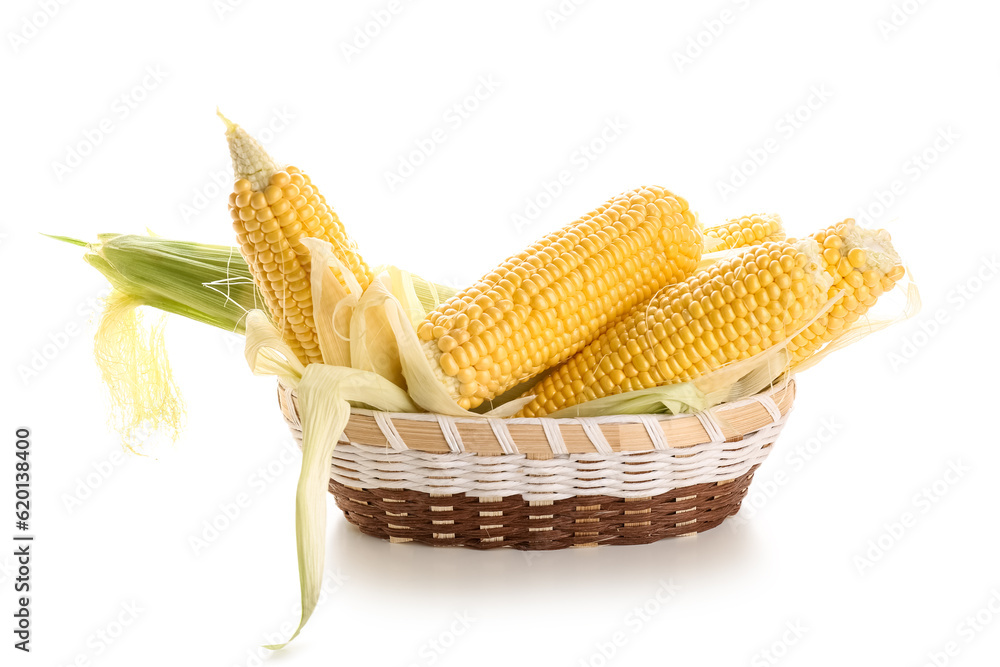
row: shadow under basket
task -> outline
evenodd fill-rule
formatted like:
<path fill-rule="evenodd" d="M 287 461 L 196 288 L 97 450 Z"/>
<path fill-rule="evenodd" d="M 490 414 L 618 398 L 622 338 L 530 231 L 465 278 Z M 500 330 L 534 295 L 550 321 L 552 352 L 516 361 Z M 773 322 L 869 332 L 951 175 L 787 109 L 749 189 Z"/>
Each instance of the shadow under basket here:
<path fill-rule="evenodd" d="M 786 420 L 796 392 L 793 379 L 746 399 L 724 404 L 694 415 L 637 415 L 568 419 L 462 419 L 427 413 L 388 413 L 354 408 L 344 433 L 334 450 L 329 489 L 348 520 L 366 534 L 394 541 L 481 549 L 507 547 L 529 551 L 609 544 L 639 544 L 709 530 L 738 511 L 757 467 L 767 456 Z M 295 439 L 302 444 L 295 392 L 279 384 L 279 404 Z"/>

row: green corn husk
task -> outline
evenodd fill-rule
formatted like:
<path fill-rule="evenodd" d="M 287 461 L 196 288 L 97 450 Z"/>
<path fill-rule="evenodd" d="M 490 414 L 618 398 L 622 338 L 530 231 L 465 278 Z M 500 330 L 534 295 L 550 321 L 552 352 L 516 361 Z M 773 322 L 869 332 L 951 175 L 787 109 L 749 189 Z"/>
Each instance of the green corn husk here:
<path fill-rule="evenodd" d="M 98 235 L 98 242 L 92 244 L 65 236 L 49 236 L 57 240 L 88 248 L 84 259 L 105 276 L 114 288 L 142 304 L 173 313 L 235 333 L 245 334 L 245 313 L 255 309 L 266 310 L 262 296 L 256 288 L 248 266 L 236 247 L 205 244 L 140 235 L 106 233 Z M 376 273 L 392 269 L 393 276 L 404 275 L 406 288 L 410 290 L 424 311 L 413 316 L 421 318 L 457 292 L 454 288 L 434 283 L 394 267 L 383 266 L 376 269 Z"/>
<path fill-rule="evenodd" d="M 51 237 L 89 249 L 83 258 L 106 277 L 114 288 L 142 304 L 240 334 L 245 332 L 244 318 L 248 310 L 263 309 L 264 301 L 254 285 L 248 266 L 235 247 L 195 243 L 150 236 L 108 233 L 98 235 L 98 242 L 91 244 L 66 237 Z"/>
<path fill-rule="evenodd" d="M 145 306 L 180 315 L 236 334 L 245 334 L 247 313 L 258 310 L 265 318 L 267 311 L 247 265 L 236 247 L 206 244 L 142 235 L 102 233 L 95 244 L 60 235 L 51 238 L 88 249 L 83 258 L 106 277 L 114 289 L 107 299 L 95 337 L 94 356 L 109 396 L 111 424 L 130 450 L 154 432 L 165 433 L 174 441 L 181 431 L 184 410 L 180 392 L 173 378 L 165 345 L 163 318 L 148 321 L 139 306 Z M 389 265 L 376 270 L 376 274 L 384 272 L 411 297 L 408 315 L 417 322 L 430 311 L 457 291 L 428 281 Z"/>
<path fill-rule="evenodd" d="M 155 434 L 164 434 L 174 441 L 179 437 L 184 419 L 183 400 L 174 379 L 165 345 L 163 313 L 151 321 L 139 306 L 146 306 L 177 314 L 236 333 L 244 333 L 246 313 L 263 304 L 246 264 L 235 248 L 173 240 L 150 236 L 118 234 L 100 234 L 96 244 L 58 235 L 51 238 L 87 248 L 84 259 L 107 278 L 113 289 L 106 299 L 94 340 L 94 357 L 108 395 L 110 425 L 120 436 L 125 447 L 134 451 Z"/>

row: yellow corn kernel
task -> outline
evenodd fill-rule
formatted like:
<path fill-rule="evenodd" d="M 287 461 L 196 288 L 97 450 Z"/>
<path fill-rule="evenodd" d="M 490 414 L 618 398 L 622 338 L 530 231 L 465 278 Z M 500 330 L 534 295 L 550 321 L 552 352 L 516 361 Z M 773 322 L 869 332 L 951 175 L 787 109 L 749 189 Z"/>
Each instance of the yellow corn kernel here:
<path fill-rule="evenodd" d="M 706 247 L 714 251 L 732 249 L 756 245 L 771 241 L 776 241 L 784 239 L 784 233 L 780 216 L 776 214 L 756 214 L 729 219 L 722 224 L 705 229 Z"/>
<path fill-rule="evenodd" d="M 303 364 L 323 362 L 312 314 L 312 301 L 309 286 L 309 252 L 302 243 L 302 238 L 311 237 L 329 242 L 335 255 L 354 275 L 363 290 L 372 280 L 371 272 L 335 213 L 305 174 L 295 167 L 280 168 L 258 143 L 243 129 L 223 117 L 236 179 L 229 204 L 241 253 L 246 261 L 269 310 L 285 341 Z"/>
<path fill-rule="evenodd" d="M 905 272 L 885 230 L 870 230 L 858 227 L 853 219 L 847 219 L 813 234 L 812 238 L 824 247 L 822 260 L 826 269 L 834 279 L 828 290 L 827 298 L 834 298 L 843 293 L 829 311 L 811 326 L 811 336 L 802 340 L 795 340 L 788 346 L 793 368 L 803 363 L 828 344 L 843 335 L 850 325 L 866 315 L 881 294 L 892 289 Z"/>
<path fill-rule="evenodd" d="M 539 417 L 594 397 L 602 397 L 638 388 L 688 381 L 719 368 L 724 363 L 745 359 L 785 339 L 815 316 L 825 300 L 830 279 L 820 265 L 820 248 L 812 239 L 798 242 L 770 242 L 761 247 L 769 258 L 773 252 L 777 263 L 757 264 L 750 253 L 725 259 L 712 268 L 699 271 L 684 281 L 660 292 L 647 303 L 635 308 L 528 391 L 536 397 L 521 410 L 520 416 Z M 768 298 L 767 289 L 777 290 L 776 307 L 783 298 L 799 316 L 795 318 L 774 317 L 767 308 L 755 305 L 752 312 L 745 308 L 726 313 L 720 320 L 711 316 L 715 308 L 703 319 L 704 304 L 693 296 L 711 290 L 712 281 L 721 276 L 735 293 L 760 294 Z M 641 358 L 648 353 L 660 361 L 655 365 L 660 378 L 650 383 L 651 375 L 623 380 L 626 374 L 606 370 L 625 366 L 624 357 Z M 572 392 L 568 396 L 557 389 L 574 376 L 587 378 L 584 392 Z M 652 330 L 642 328 L 640 324 L 658 320 L 657 313 L 672 313 L 678 317 L 664 317 Z M 795 283 L 776 280 L 781 275 L 790 275 L 799 266 Z M 690 326 L 696 322 L 703 330 L 702 336 L 694 339 Z M 774 276 L 772 266 L 782 272 Z M 800 285 L 797 293 L 792 290 L 793 285 Z M 664 349 L 668 345 L 673 347 L 668 354 Z M 782 266 L 792 267 L 786 274 Z M 731 313 L 736 319 L 725 321 Z"/>
<path fill-rule="evenodd" d="M 605 326 L 664 287 L 686 278 L 695 269 L 702 254 L 703 238 L 700 226 L 685 200 L 663 189 L 649 186 L 621 194 L 561 230 L 546 236 L 431 312 L 417 330 L 428 358 L 439 367 L 438 377 L 452 396 L 472 407 L 573 356 Z M 649 365 L 618 359 L 611 371 L 634 379 Z M 448 338 L 458 341 L 467 335 L 474 342 L 446 351 L 452 345 Z M 568 377 L 562 386 L 572 395 L 573 379 Z M 471 365 L 480 371 L 474 378 L 463 370 Z"/>

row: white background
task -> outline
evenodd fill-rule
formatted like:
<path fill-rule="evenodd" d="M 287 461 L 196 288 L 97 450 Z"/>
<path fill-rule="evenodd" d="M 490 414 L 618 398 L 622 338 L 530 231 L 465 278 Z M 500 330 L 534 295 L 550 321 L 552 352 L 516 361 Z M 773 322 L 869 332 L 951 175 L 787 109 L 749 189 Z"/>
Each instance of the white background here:
<path fill-rule="evenodd" d="M 5 288 L 1 539 L 13 534 L 13 432 L 21 424 L 33 431 L 33 653 L 12 650 L 12 547 L 1 548 L 3 664 L 166 665 L 345 664 L 406 665 L 601 664 L 765 665 L 767 649 L 784 665 L 899 664 L 993 665 L 1000 650 L 1000 542 L 997 538 L 996 331 L 996 204 L 1000 55 L 995 33 L 1000 7 L 988 2 L 636 2 L 590 1 L 559 16 L 557 2 L 404 2 L 357 54 L 344 51 L 388 1 L 327 4 L 315 2 L 12 2 L 3 7 L 0 260 Z M 274 157 L 310 172 L 372 263 L 394 262 L 442 282 L 465 284 L 547 231 L 557 228 L 618 192 L 652 182 L 684 195 L 706 223 L 759 210 L 780 212 L 790 232 L 802 234 L 862 212 L 891 232 L 922 290 L 924 309 L 917 318 L 875 335 L 800 376 L 796 410 L 737 520 L 702 535 L 636 547 L 609 547 L 533 555 L 392 545 L 359 534 L 330 503 L 327 570 L 341 579 L 294 645 L 270 658 L 258 646 L 294 616 L 298 597 L 292 502 L 299 460 L 277 409 L 273 379 L 251 377 L 237 337 L 174 317 L 168 324 L 169 353 L 187 402 L 187 429 L 176 445 L 150 445 L 148 458 L 120 457 L 91 351 L 91 303 L 107 285 L 74 248 L 42 238 L 41 231 L 93 239 L 98 232 L 121 231 L 225 243 L 233 241 L 225 200 L 230 165 L 216 107 L 265 140 Z M 447 137 L 398 188 L 385 179 L 439 126 Z M 242 493 L 250 504 L 203 550 L 190 543 Z M 448 109 L 475 93 L 481 76 L 498 83 L 459 124 Z M 562 169 L 572 182 L 553 199 L 537 198 Z M 609 121 L 623 127 L 602 145 L 599 136 Z M 617 632 L 622 643 L 609 660 L 601 655 Z M 530 200 L 544 206 L 520 227 Z M 663 580 L 677 589 L 656 599 Z"/>

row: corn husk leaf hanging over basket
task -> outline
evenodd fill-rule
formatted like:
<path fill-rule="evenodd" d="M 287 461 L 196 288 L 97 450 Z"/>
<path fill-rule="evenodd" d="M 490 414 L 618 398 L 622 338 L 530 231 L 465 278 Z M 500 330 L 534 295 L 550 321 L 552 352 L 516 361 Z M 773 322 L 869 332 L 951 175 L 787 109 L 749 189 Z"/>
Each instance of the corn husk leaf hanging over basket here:
<path fill-rule="evenodd" d="M 375 277 L 360 299 L 324 280 L 313 280 L 312 287 L 318 329 L 348 319 L 346 330 L 350 332 L 348 343 L 351 368 L 316 363 L 303 366 L 267 317 L 257 310 L 248 315 L 246 355 L 252 372 L 261 375 L 274 375 L 296 392 L 303 434 L 303 460 L 296 500 L 297 547 L 300 576 L 302 618 L 290 641 L 299 633 L 315 607 L 319 595 L 325 551 L 326 499 L 331 455 L 346 426 L 352 406 L 397 413 L 429 411 L 473 418 L 482 416 L 459 407 L 434 376 L 415 334 L 411 313 L 423 307 L 413 300 L 415 292 L 412 278 L 399 271 L 387 271 Z M 312 241 L 308 244 L 314 260 L 333 273 L 345 270 L 321 241 Z M 524 399 L 504 405 L 486 416 L 508 416 L 524 403 Z M 325 291 L 332 289 L 339 295 L 333 298 Z"/>

